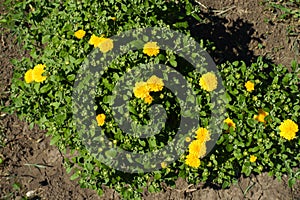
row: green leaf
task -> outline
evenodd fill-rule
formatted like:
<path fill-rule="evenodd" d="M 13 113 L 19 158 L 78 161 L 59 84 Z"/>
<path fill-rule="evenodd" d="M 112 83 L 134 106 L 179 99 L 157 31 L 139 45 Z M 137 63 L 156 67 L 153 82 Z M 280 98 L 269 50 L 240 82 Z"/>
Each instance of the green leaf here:
<path fill-rule="evenodd" d="M 79 176 L 79 171 L 75 172 L 70 178 L 71 181 L 72 179 L 72 181 L 78 178 Z"/>
<path fill-rule="evenodd" d="M 288 185 L 291 189 L 293 187 L 296 182 L 296 178 L 290 178 L 288 181 Z"/>
<path fill-rule="evenodd" d="M 39 93 L 40 83 L 34 83 L 34 90 L 38 93 Z"/>
<path fill-rule="evenodd" d="M 15 190 L 20 190 L 21 189 L 21 185 L 19 183 L 15 183 L 14 182 L 13 187 Z"/>
<path fill-rule="evenodd" d="M 146 146 L 146 145 L 145 141 L 139 140 L 138 140 L 140 145 L 144 147 Z"/>
<path fill-rule="evenodd" d="M 109 95 L 108 96 L 104 96 L 103 98 L 103 102 L 106 103 L 110 104 L 110 106 L 113 102 L 113 97 Z"/>
<path fill-rule="evenodd" d="M 188 2 L 185 7 L 186 11 L 186 15 L 190 15 L 193 8 L 191 4 L 191 3 Z"/>
<path fill-rule="evenodd" d="M 242 62 L 242 66 L 241 64 L 240 68 L 243 74 L 244 75 L 247 69 L 245 62 Z"/>
<path fill-rule="evenodd" d="M 154 176 L 154 179 L 159 180 L 160 180 L 161 176 L 161 173 L 160 172 L 156 172 Z"/>
<path fill-rule="evenodd" d="M 186 102 L 190 102 L 194 104 L 195 100 L 195 96 L 193 95 L 188 95 L 186 99 Z"/>
<path fill-rule="evenodd" d="M 227 144 L 226 146 L 226 150 L 229 152 L 231 152 L 233 149 L 233 145 L 231 144 Z"/>
<path fill-rule="evenodd" d="M 58 135 L 57 135 L 55 136 L 54 136 L 51 138 L 50 145 L 58 144 L 56 143 L 62 138 Z"/>
<path fill-rule="evenodd" d="M 58 102 L 53 102 L 49 105 L 54 106 L 54 109 L 57 109 L 60 105 L 60 103 Z"/>
<path fill-rule="evenodd" d="M 110 158 L 114 158 L 117 154 L 117 151 L 114 149 L 109 149 L 111 150 L 107 150 L 105 153 L 106 156 Z"/>
<path fill-rule="evenodd" d="M 178 176 L 185 179 L 186 178 L 186 174 L 185 169 L 184 170 L 180 170 Z"/>
<path fill-rule="evenodd" d="M 300 109 L 300 106 L 299 105 L 295 105 L 293 109 L 294 109 L 295 113 L 296 112 Z"/>
<path fill-rule="evenodd" d="M 155 187 L 152 185 L 151 184 L 148 188 L 148 190 L 150 193 L 154 193 L 155 191 Z"/>
<path fill-rule="evenodd" d="M 292 77 L 292 75 L 293 74 L 290 73 L 286 74 L 282 80 L 282 82 L 286 85 L 288 85 L 289 82 Z"/>
<path fill-rule="evenodd" d="M 194 14 L 196 13 L 191 13 L 191 14 L 197 21 L 202 22 L 202 19 L 198 16 L 200 15 Z"/>
<path fill-rule="evenodd" d="M 126 12 L 127 10 L 127 6 L 124 4 L 121 5 L 122 11 Z"/>
<path fill-rule="evenodd" d="M 230 183 L 228 181 L 224 181 L 222 185 L 223 190 L 224 189 L 230 186 Z"/>
<path fill-rule="evenodd" d="M 49 42 L 50 38 L 50 35 L 45 35 L 47 36 L 43 36 L 42 39 L 42 44 L 44 44 L 48 42 Z"/>
<path fill-rule="evenodd" d="M 222 135 L 219 138 L 217 142 L 218 145 L 222 144 L 222 142 L 224 141 L 224 136 Z M 226 130 L 228 130 L 226 129 Z M 227 125 L 227 124 L 226 124 Z M 228 127 L 228 126 L 227 127 Z"/>
<path fill-rule="evenodd" d="M 272 84 L 277 84 L 279 79 L 278 75 L 277 77 L 276 75 L 273 80 Z"/>
<path fill-rule="evenodd" d="M 170 63 L 173 67 L 177 67 L 177 61 L 175 60 L 175 56 L 174 58 L 172 57 L 171 56 Z"/>
<path fill-rule="evenodd" d="M 247 166 L 246 164 L 250 164 L 246 162 L 243 166 L 242 169 L 242 173 L 245 173 L 246 176 L 249 176 L 250 175 L 252 170 L 251 171 L 251 166 Z"/>
<path fill-rule="evenodd" d="M 40 88 L 40 92 L 42 93 L 46 93 L 47 92 L 51 89 L 53 85 L 49 84 L 45 85 Z"/>
<path fill-rule="evenodd" d="M 151 137 L 148 141 L 150 149 L 151 148 L 155 148 L 157 146 L 155 138 L 153 138 Z"/>
<path fill-rule="evenodd" d="M 251 119 L 247 119 L 247 123 L 250 127 L 255 128 L 255 127 L 257 123 L 254 119 L 250 118 Z"/>
<path fill-rule="evenodd" d="M 133 106 L 129 105 L 131 106 L 128 106 L 128 109 L 130 113 L 137 115 L 138 114 L 136 110 Z"/>
<path fill-rule="evenodd" d="M 75 79 L 76 75 L 75 74 L 71 74 L 67 76 L 67 78 L 69 81 L 73 81 Z"/>
<path fill-rule="evenodd" d="M 57 123 L 58 122 L 60 123 L 58 124 L 63 124 L 67 117 L 66 113 L 62 113 L 56 116 Z"/>
<path fill-rule="evenodd" d="M 185 22 L 178 22 L 174 24 L 174 27 L 179 28 L 184 28 L 185 29 L 189 27 L 187 26 L 189 26 L 187 21 L 183 21 Z"/>

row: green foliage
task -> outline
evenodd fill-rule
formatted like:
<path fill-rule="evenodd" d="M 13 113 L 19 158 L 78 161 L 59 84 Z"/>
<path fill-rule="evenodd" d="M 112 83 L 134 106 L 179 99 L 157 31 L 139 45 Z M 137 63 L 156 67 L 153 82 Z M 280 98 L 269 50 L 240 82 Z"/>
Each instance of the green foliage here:
<path fill-rule="evenodd" d="M 72 173 L 71 180 L 78 180 L 81 186 L 93 189 L 102 194 L 102 184 L 112 187 L 126 199 L 139 199 L 144 188 L 153 193 L 161 189 L 161 181 L 174 186 L 176 178 L 182 177 L 195 184 L 201 181 L 213 182 L 227 187 L 242 174 L 260 173 L 265 170 L 278 177 L 284 174 L 290 174 L 289 185 L 292 185 L 299 176 L 299 171 L 294 173 L 293 168 L 299 167 L 300 155 L 299 150 L 300 138 L 288 141 L 279 136 L 278 127 L 283 120 L 290 119 L 299 124 L 299 63 L 292 63 L 293 72 L 288 72 L 284 66 L 266 63 L 260 58 L 250 66 L 246 66 L 244 62 L 225 63 L 218 67 L 226 90 L 227 114 L 236 124 L 236 130 L 225 124 L 216 146 L 207 156 L 202 159 L 199 169 L 190 168 L 184 163 L 185 153 L 175 162 L 160 170 L 148 173 L 131 174 L 112 169 L 95 159 L 85 147 L 80 137 L 83 133 L 76 131 L 76 123 L 73 118 L 72 99 L 74 82 L 82 64 L 94 48 L 88 41 L 92 34 L 110 37 L 131 29 L 154 26 L 175 29 L 189 36 L 190 23 L 195 20 L 201 22 L 198 8 L 188 1 L 142 0 L 69 1 L 29 1 L 14 2 L 13 9 L 1 21 L 17 35 L 20 42 L 29 53 L 30 57 L 13 61 L 15 69 L 11 91 L 12 104 L 10 111 L 17 111 L 18 115 L 30 122 L 31 128 L 35 124 L 47 130 L 47 134 L 52 136 L 51 144 L 57 145 L 63 151 L 70 149 L 74 154 L 72 159 L 64 159 L 67 172 Z M 197 98 L 188 95 L 187 102 L 195 102 L 202 108 L 194 112 L 200 115 L 200 126 L 208 126 L 212 106 L 209 93 L 202 90 L 199 85 L 199 77 L 207 71 L 196 73 L 190 70 L 190 65 L 168 48 L 155 57 L 148 57 L 140 51 L 131 51 L 115 60 L 107 68 L 107 72 L 100 80 L 95 93 L 97 105 L 86 110 L 107 114 L 103 130 L 110 137 L 109 146 L 119 146 L 130 151 L 141 152 L 158 150 L 171 141 L 176 133 L 176 127 L 170 126 L 159 135 L 160 138 L 150 137 L 145 140 L 123 134 L 110 114 L 112 110 L 108 107 L 113 100 L 113 89 L 124 73 L 140 63 L 169 65 L 183 74 L 195 90 Z M 178 120 L 178 101 L 175 94 L 164 88 L 161 92 L 153 93 L 155 103 L 162 104 L 168 116 L 173 116 L 172 120 Z M 149 120 L 148 111 L 149 105 L 129 94 L 124 94 L 123 100 L 130 102 L 129 109 L 133 120 L 146 124 Z M 38 64 L 46 64 L 45 82 L 27 84 L 24 80 L 24 74 Z M 258 114 L 258 109 L 262 109 L 269 113 L 265 123 L 258 122 L 252 118 Z M 103 152 L 106 157 L 115 158 L 117 153 L 113 150 L 100 148 L 96 151 Z M 245 86 L 246 81 L 255 82 L 255 91 L 247 92 Z M 80 29 L 86 30 L 86 35 L 81 39 L 77 39 L 73 33 Z M 250 162 L 249 155 L 256 155 L 257 162 Z M 148 38 L 142 38 L 136 42 L 142 43 L 148 42 Z M 126 159 L 131 163 L 130 156 L 126 155 Z M 183 43 L 189 45 L 189 41 L 184 39 Z M 96 126 L 96 119 L 91 125 Z M 104 139 L 98 136 L 99 142 Z M 199 42 L 204 47 L 204 41 Z M 83 116 L 89 116 L 87 111 Z M 192 138 L 194 133 L 188 133 Z M 194 113 L 187 112 L 186 116 Z"/>
<path fill-rule="evenodd" d="M 299 148 L 299 139 L 288 141 L 279 137 L 278 127 L 284 119 L 291 119 L 297 122 L 299 115 L 298 107 L 299 103 L 299 95 L 298 91 L 299 83 L 299 65 L 295 62 L 292 63 L 293 72 L 288 72 L 287 68 L 281 65 L 276 65 L 263 62 L 261 56 L 257 61 L 250 66 L 246 66 L 244 62 L 225 63 L 218 68 L 222 72 L 223 80 L 226 85 L 230 101 L 227 110 L 229 116 L 236 124 L 236 130 L 221 136 L 218 142 L 221 148 L 217 148 L 215 152 L 215 156 L 225 156 L 229 159 L 230 163 L 223 162 L 219 163 L 222 166 L 214 166 L 215 169 L 223 169 L 225 174 L 229 174 L 226 179 L 230 180 L 230 174 L 236 174 L 235 168 L 243 169 L 241 172 L 248 176 L 253 172 L 260 173 L 263 171 L 268 171 L 275 176 L 280 177 L 290 169 L 296 168 L 299 163 L 299 153 L 296 148 Z M 258 115 L 258 109 L 262 109 L 270 114 L 265 118 L 266 123 L 259 122 L 253 119 L 254 115 Z M 245 89 L 244 83 L 248 80 L 255 82 L 255 90 L 249 94 Z M 254 163 L 249 162 L 249 155 L 255 155 L 258 160 Z"/>

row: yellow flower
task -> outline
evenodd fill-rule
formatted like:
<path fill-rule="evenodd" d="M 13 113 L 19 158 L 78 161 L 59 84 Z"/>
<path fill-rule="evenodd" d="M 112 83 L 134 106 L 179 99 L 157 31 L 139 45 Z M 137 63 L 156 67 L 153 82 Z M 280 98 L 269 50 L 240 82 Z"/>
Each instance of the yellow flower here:
<path fill-rule="evenodd" d="M 223 121 L 230 127 L 233 127 L 234 131 L 236 127 L 236 125 L 233 121 L 233 120 L 228 117 L 228 118 Z"/>
<path fill-rule="evenodd" d="M 257 159 L 257 157 L 253 155 L 251 155 L 250 158 L 250 162 L 255 162 Z"/>
<path fill-rule="evenodd" d="M 189 145 L 189 154 L 193 154 L 197 156 L 199 159 L 199 157 L 203 157 L 206 153 L 206 148 L 205 143 L 201 142 L 203 141 L 197 140 L 193 140 Z"/>
<path fill-rule="evenodd" d="M 190 154 L 186 156 L 185 164 L 186 164 L 194 168 L 198 168 L 200 165 L 200 159 L 196 156 L 194 154 Z"/>
<path fill-rule="evenodd" d="M 161 165 L 161 166 L 163 169 L 167 167 L 167 163 L 166 162 L 162 162 Z"/>
<path fill-rule="evenodd" d="M 98 47 L 100 43 L 104 40 L 106 39 L 102 37 L 99 37 L 93 34 L 90 39 L 89 42 L 90 45 L 94 45 L 94 47 Z"/>
<path fill-rule="evenodd" d="M 196 137 L 197 141 L 201 142 L 202 143 L 209 141 L 211 138 L 210 139 L 210 134 L 208 130 L 205 128 L 200 127 L 196 132 Z"/>
<path fill-rule="evenodd" d="M 25 77 L 24 78 L 26 83 L 30 83 L 34 81 L 32 73 L 33 71 L 34 70 L 30 69 L 25 73 Z"/>
<path fill-rule="evenodd" d="M 138 98 L 144 99 L 145 102 L 149 104 L 151 104 L 153 100 L 152 96 L 150 96 L 150 92 L 153 91 L 158 92 L 156 91 L 161 91 L 164 85 L 163 80 L 157 77 L 158 76 L 153 75 L 146 81 L 148 82 L 137 82 L 134 87 L 133 90 L 135 97 Z"/>
<path fill-rule="evenodd" d="M 143 48 L 143 53 L 149 56 L 154 56 L 158 55 L 159 51 L 159 45 L 158 47 L 157 42 L 149 42 L 145 44 Z"/>
<path fill-rule="evenodd" d="M 109 38 L 102 38 L 101 42 L 96 46 L 99 47 L 101 52 L 105 53 L 113 49 L 113 40 Z"/>
<path fill-rule="evenodd" d="M 295 138 L 296 136 L 296 132 L 298 132 L 298 125 L 296 123 L 289 119 L 285 120 L 284 120 L 279 127 L 280 132 L 280 136 L 288 140 L 291 140 Z"/>
<path fill-rule="evenodd" d="M 44 82 L 42 81 L 46 80 L 46 76 L 42 76 L 42 74 L 46 71 L 44 70 L 45 66 L 46 65 L 41 64 L 37 64 L 39 65 L 36 65 L 32 71 L 32 77 L 34 81 L 39 82 Z"/>
<path fill-rule="evenodd" d="M 85 31 L 81 29 L 81 30 L 76 31 L 74 34 L 75 37 L 79 39 L 81 39 L 85 36 L 86 32 Z"/>
<path fill-rule="evenodd" d="M 26 83 L 30 83 L 34 81 L 37 82 L 43 82 L 47 78 L 46 76 L 42 76 L 42 75 L 45 71 L 44 69 L 46 66 L 42 64 L 40 64 L 36 65 L 33 69 L 29 69 L 25 74 L 25 77 L 24 78 Z"/>
<path fill-rule="evenodd" d="M 151 104 L 153 100 L 153 98 L 149 95 L 145 97 L 144 100 L 147 104 Z"/>
<path fill-rule="evenodd" d="M 99 126 L 103 126 L 106 118 L 105 114 L 98 114 L 96 117 L 96 118 L 98 125 Z"/>
<path fill-rule="evenodd" d="M 135 85 L 135 86 L 133 90 L 135 97 L 138 98 L 144 99 L 145 98 L 148 96 L 150 96 L 149 93 L 150 91 L 147 83 L 145 82 L 137 82 Z"/>
<path fill-rule="evenodd" d="M 162 80 L 163 79 L 158 78 L 158 77 L 154 75 L 150 77 L 147 81 L 148 86 L 151 92 L 152 91 L 157 92 L 162 90 L 164 86 L 164 84 Z"/>
<path fill-rule="evenodd" d="M 245 84 L 245 86 L 248 92 L 250 92 L 254 90 L 254 83 L 250 81 L 247 81 Z"/>
<path fill-rule="evenodd" d="M 207 72 L 209 73 L 204 74 L 200 79 L 199 83 L 202 89 L 210 92 L 211 91 L 215 90 L 217 87 L 217 78 L 215 74 L 211 72 Z"/>
<path fill-rule="evenodd" d="M 265 123 L 265 119 L 264 119 L 267 115 L 268 117 L 268 113 L 261 109 L 259 109 L 258 114 L 259 115 L 254 115 L 254 119 L 260 122 L 261 122 Z"/>
<path fill-rule="evenodd" d="M 187 142 L 191 142 L 191 138 L 190 137 L 186 137 L 185 140 Z"/>
<path fill-rule="evenodd" d="M 111 17 L 110 19 L 114 21 L 116 21 L 116 17 Z"/>

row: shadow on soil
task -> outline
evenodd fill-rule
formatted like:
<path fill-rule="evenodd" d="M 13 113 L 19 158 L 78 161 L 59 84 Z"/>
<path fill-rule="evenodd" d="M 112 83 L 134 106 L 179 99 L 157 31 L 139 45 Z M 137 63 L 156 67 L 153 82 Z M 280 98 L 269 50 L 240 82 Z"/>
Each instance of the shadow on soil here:
<path fill-rule="evenodd" d="M 256 61 L 257 57 L 249 48 L 250 40 L 255 40 L 261 43 L 260 39 L 253 36 L 254 31 L 252 23 L 246 22 L 239 18 L 235 21 L 229 22 L 230 26 L 226 26 L 225 24 L 228 24 L 228 20 L 220 17 L 211 15 L 211 13 L 203 13 L 203 18 L 209 22 L 203 23 L 194 23 L 191 33 L 194 38 L 204 39 L 214 43 L 216 50 L 214 51 L 208 50 L 208 52 L 213 58 L 216 64 L 220 64 L 226 61 L 232 62 L 238 60 L 242 60 L 248 65 Z"/>

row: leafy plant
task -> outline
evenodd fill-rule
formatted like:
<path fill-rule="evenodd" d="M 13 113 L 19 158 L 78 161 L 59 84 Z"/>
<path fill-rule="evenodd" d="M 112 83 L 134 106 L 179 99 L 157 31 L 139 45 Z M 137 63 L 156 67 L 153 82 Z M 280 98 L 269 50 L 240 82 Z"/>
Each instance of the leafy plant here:
<path fill-rule="evenodd" d="M 20 117 L 30 122 L 30 126 L 37 124 L 52 137 L 51 144 L 55 144 L 64 152 L 69 149 L 74 153 L 71 159 L 65 159 L 66 171 L 72 173 L 71 180 L 78 180 L 82 187 L 92 188 L 102 195 L 102 183 L 113 188 L 126 199 L 139 199 L 144 188 L 151 192 L 158 192 L 161 188 L 161 181 L 174 186 L 176 178 L 182 177 L 195 184 L 204 181 L 212 182 L 227 187 L 242 174 L 248 176 L 252 173 L 260 173 L 264 170 L 280 178 L 285 173 L 292 175 L 289 182 L 291 186 L 299 176 L 299 169 L 294 173 L 293 168 L 299 167 L 300 155 L 298 151 L 300 143 L 299 137 L 287 139 L 281 135 L 280 125 L 287 119 L 299 124 L 299 64 L 295 62 L 291 63 L 293 72 L 289 72 L 284 66 L 267 63 L 261 58 L 248 67 L 242 60 L 217 66 L 221 76 L 216 75 L 218 86 L 223 84 L 224 88 L 214 90 L 214 84 L 210 87 L 204 87 L 205 83 L 199 84 L 199 80 L 210 71 L 202 54 L 193 54 L 198 47 L 195 42 L 189 40 L 189 31 L 192 27 L 191 22 L 196 21 L 201 22 L 198 8 L 188 1 L 138 0 L 72 1 L 33 1 L 14 2 L 12 11 L 0 20 L 13 31 L 31 56 L 20 61 L 14 60 L 15 70 L 11 91 L 12 106 L 4 109 L 9 112 L 17 111 Z M 115 160 L 119 152 L 113 148 L 118 146 L 128 151 L 136 153 L 158 151 L 175 138 L 178 129 L 177 124 L 181 117 L 180 106 L 182 102 L 192 102 L 198 106 L 184 113 L 185 117 L 190 117 L 196 114 L 200 116 L 196 124 L 209 129 L 211 138 L 218 142 L 205 158 L 200 158 L 199 166 L 194 168 L 186 164 L 187 148 L 174 163 L 161 163 L 161 169 L 145 173 L 138 170 L 134 174 L 117 170 L 100 161 L 108 158 L 114 163 L 123 161 L 132 162 L 134 158 L 122 153 L 124 160 Z M 128 101 L 129 118 L 143 125 L 150 122 L 149 105 L 143 98 L 137 98 L 133 93 L 136 82 L 146 82 L 152 76 L 146 72 L 148 65 L 168 66 L 182 74 L 192 87 L 195 94 L 190 93 L 184 101 L 178 98 L 179 94 L 164 86 L 158 91 L 148 91 L 153 103 L 162 105 L 169 120 L 165 129 L 155 136 L 144 138 L 124 134 L 113 117 L 110 106 L 119 95 L 123 101 Z M 153 37 L 160 47 L 167 40 L 173 48 L 158 48 L 159 52 L 146 53 L 142 48 L 136 50 L 130 46 L 144 47 L 151 39 L 138 31 L 146 27 L 157 27 L 151 35 L 158 30 L 164 30 L 165 34 Z M 216 122 L 222 125 L 222 132 L 219 139 L 209 120 L 215 112 L 219 112 L 221 116 L 225 115 L 229 119 Z M 132 29 L 137 29 L 131 42 L 120 45 L 114 35 L 121 35 Z M 80 111 L 74 109 L 74 94 L 83 103 L 90 95 L 96 106 L 81 106 L 94 104 L 76 104 Z M 219 107 L 212 102 L 214 95 L 225 93 L 221 101 L 226 103 L 226 115 L 223 107 Z M 188 54 L 197 65 L 202 66 L 201 70 L 194 72 L 191 64 L 182 58 L 184 53 Z M 188 145 L 196 136 L 192 130 L 186 134 L 183 143 Z M 112 93 L 118 82 L 129 92 L 120 94 Z M 174 29 L 186 35 L 178 41 L 168 30 Z M 138 78 L 133 69 L 137 66 L 145 72 L 146 79 Z M 101 64 L 106 72 L 102 74 L 97 70 L 89 70 L 91 66 Z M 152 168 L 148 157 L 143 160 L 134 160 L 147 167 Z M 179 79 L 174 78 L 177 87 L 184 88 Z M 99 147 L 90 151 L 86 148 L 86 144 Z M 123 77 L 123 74 L 132 72 L 132 79 Z M 170 80 L 167 73 L 158 78 Z M 185 48 L 175 51 L 176 47 L 183 44 Z M 77 129 L 78 122 L 84 127 L 81 131 Z M 118 50 L 126 52 L 120 56 L 116 56 Z M 94 155 L 99 152 L 104 154 L 100 158 Z M 97 132 L 98 124 L 103 131 Z M 80 116 L 78 121 L 74 120 L 74 116 Z M 98 123 L 95 113 L 100 115 Z M 200 40 L 200 45 L 204 46 L 204 42 Z M 81 91 L 89 91 L 88 95 Z M 74 34 L 79 30 L 80 35 Z M 214 77 L 211 73 L 208 77 Z M 211 47 L 209 42 L 207 48 Z"/>

